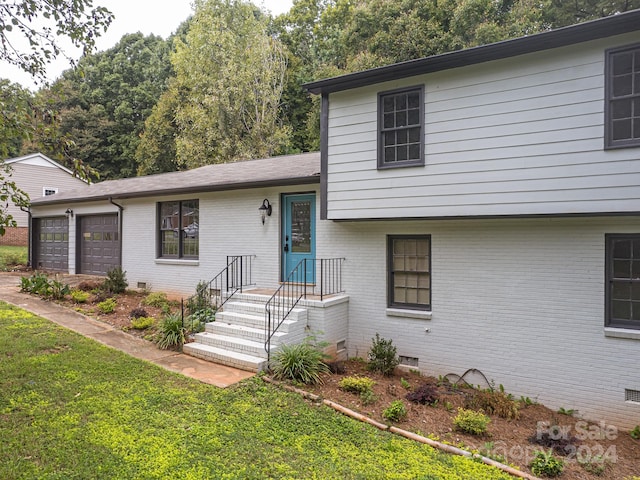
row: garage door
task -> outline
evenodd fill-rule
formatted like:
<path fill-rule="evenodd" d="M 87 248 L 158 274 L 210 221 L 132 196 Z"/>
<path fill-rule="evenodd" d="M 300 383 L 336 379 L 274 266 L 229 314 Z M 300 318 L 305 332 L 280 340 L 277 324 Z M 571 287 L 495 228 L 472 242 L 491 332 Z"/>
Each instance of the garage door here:
<path fill-rule="evenodd" d="M 104 275 L 110 270 L 120 265 L 120 256 L 118 232 L 118 218 L 116 214 L 111 214 L 107 215 L 97 215 L 78 217 L 79 237 L 79 273 L 86 274 Z"/>
<path fill-rule="evenodd" d="M 33 239 L 34 243 L 34 256 L 33 265 L 38 269 L 68 272 L 68 219 L 65 217 L 50 217 L 48 218 L 37 218 L 33 220 L 33 225 L 35 234 Z"/>

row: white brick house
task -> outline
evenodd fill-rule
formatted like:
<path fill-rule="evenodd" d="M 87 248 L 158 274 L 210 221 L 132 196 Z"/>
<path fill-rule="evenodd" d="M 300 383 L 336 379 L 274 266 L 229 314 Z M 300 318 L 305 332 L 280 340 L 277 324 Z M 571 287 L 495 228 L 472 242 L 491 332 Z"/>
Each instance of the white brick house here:
<path fill-rule="evenodd" d="M 120 215 L 121 263 L 134 287 L 138 281 L 160 290 L 191 294 L 196 283 L 220 271 L 229 255 L 254 255 L 254 278 L 258 287 L 274 287 L 284 280 L 286 255 L 307 246 L 315 258 L 343 258 L 341 297 L 334 305 L 309 305 L 308 325 L 323 331 L 336 352 L 365 357 L 375 333 L 393 340 L 404 362 L 437 376 L 475 368 L 516 396 L 524 395 L 556 408 L 574 409 L 587 418 L 630 428 L 640 422 L 640 219 L 640 10 L 532 36 L 310 83 L 304 87 L 322 97 L 322 153 L 260 160 L 95 185 L 90 196 L 70 195 L 34 202 L 33 218 L 60 216 L 69 208 L 77 215 L 68 225 L 69 251 L 63 269 L 76 273 L 92 262 L 73 252 L 89 232 L 80 228 L 82 219 L 100 209 Z M 189 228 L 195 206 L 199 210 L 197 256 Z M 266 198 L 274 213 L 262 224 L 257 211 Z M 290 201 L 298 201 L 299 210 L 287 210 Z M 171 217 L 181 225 L 165 224 L 164 217 Z"/>

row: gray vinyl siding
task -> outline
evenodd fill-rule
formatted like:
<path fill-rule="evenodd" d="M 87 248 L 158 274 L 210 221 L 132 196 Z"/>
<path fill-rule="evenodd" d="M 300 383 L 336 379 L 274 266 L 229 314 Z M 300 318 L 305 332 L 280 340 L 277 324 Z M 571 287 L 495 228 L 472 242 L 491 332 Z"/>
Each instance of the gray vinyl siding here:
<path fill-rule="evenodd" d="M 58 189 L 58 193 L 69 190 L 73 190 L 87 186 L 84 182 L 74 177 L 65 171 L 55 166 L 49 166 L 31 165 L 17 162 L 10 165 L 13 173 L 10 178 L 19 188 L 28 193 L 31 200 L 42 197 L 44 188 Z M 28 213 L 22 211 L 10 202 L 7 208 L 8 213 L 12 215 L 20 227 L 28 227 Z"/>
<path fill-rule="evenodd" d="M 328 219 L 392 218 L 586 213 L 639 211 L 640 157 L 638 148 L 604 151 L 604 50 L 609 47 L 637 42 L 640 34 L 635 33 L 604 40 L 424 75 L 330 95 L 327 184 Z M 376 133 L 377 92 L 420 84 L 425 84 L 425 165 L 401 169 L 377 170 Z"/>

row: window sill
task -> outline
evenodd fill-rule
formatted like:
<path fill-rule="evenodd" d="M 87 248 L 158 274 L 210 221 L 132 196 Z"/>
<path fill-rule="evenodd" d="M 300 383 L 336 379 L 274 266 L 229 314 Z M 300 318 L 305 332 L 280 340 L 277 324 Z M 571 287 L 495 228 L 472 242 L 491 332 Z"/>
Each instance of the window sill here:
<path fill-rule="evenodd" d="M 416 310 L 393 308 L 387 308 L 386 311 L 387 316 L 400 317 L 417 319 L 422 320 L 431 320 L 432 316 L 432 311 L 426 311 Z"/>
<path fill-rule="evenodd" d="M 192 260 L 182 259 L 174 258 L 176 259 L 162 258 L 155 259 L 155 263 L 159 265 L 171 265 L 194 266 L 199 266 L 199 260 Z"/>
<path fill-rule="evenodd" d="M 618 338 L 632 339 L 636 340 L 640 340 L 640 330 L 631 329 L 623 328 L 605 327 L 604 330 L 605 337 Z"/>

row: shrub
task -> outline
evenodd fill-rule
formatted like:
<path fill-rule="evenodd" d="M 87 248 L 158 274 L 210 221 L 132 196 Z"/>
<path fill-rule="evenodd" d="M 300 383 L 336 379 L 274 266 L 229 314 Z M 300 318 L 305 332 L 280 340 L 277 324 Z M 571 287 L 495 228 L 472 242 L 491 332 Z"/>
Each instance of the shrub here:
<path fill-rule="evenodd" d="M 45 298 L 61 299 L 70 292 L 69 286 L 55 279 L 51 280 L 46 274 L 36 273 L 29 277 L 21 277 L 21 291 L 38 295 Z"/>
<path fill-rule="evenodd" d="M 438 400 L 438 387 L 433 384 L 424 384 L 416 388 L 413 392 L 409 392 L 405 397 L 409 401 L 425 405 L 431 405 L 435 404 Z"/>
<path fill-rule="evenodd" d="M 375 338 L 372 338 L 372 346 L 368 354 L 368 369 L 374 371 L 379 372 L 387 376 L 392 375 L 395 368 L 399 363 L 396 347 L 392 345 L 392 340 L 386 340 L 380 337 L 377 332 Z"/>
<path fill-rule="evenodd" d="M 306 384 L 315 384 L 321 382 L 321 375 L 329 372 L 328 366 L 324 363 L 325 355 L 318 346 L 313 344 L 311 340 L 307 339 L 302 343 L 298 344 L 283 345 L 274 353 L 273 373 L 276 378 L 293 380 Z"/>
<path fill-rule="evenodd" d="M 460 408 L 458 410 L 458 414 L 453 421 L 455 427 L 461 431 L 474 435 L 481 435 L 485 433 L 490 422 L 490 418 L 481 412 Z"/>
<path fill-rule="evenodd" d="M 375 385 L 375 381 L 367 377 L 349 376 L 342 379 L 339 383 L 339 388 L 344 391 L 361 395 L 365 394 L 367 392 L 372 391 L 372 387 Z"/>
<path fill-rule="evenodd" d="M 100 288 L 100 284 L 98 282 L 89 280 L 84 280 L 78 284 L 77 289 L 80 290 L 84 291 L 89 292 L 96 290 Z"/>
<path fill-rule="evenodd" d="M 630 436 L 635 440 L 640 440 L 640 425 L 636 425 L 633 430 L 630 431 Z"/>
<path fill-rule="evenodd" d="M 478 390 L 467 396 L 465 400 L 465 408 L 475 410 L 481 410 L 490 415 L 496 415 L 503 418 L 510 419 L 517 419 L 519 415 L 518 403 L 511 398 L 502 391 Z"/>
<path fill-rule="evenodd" d="M 540 475 L 548 477 L 554 477 L 558 476 L 562 473 L 564 466 L 563 460 L 553 456 L 552 449 L 547 452 L 541 451 L 536 451 L 534 454 L 534 458 L 530 464 L 530 467 L 533 474 L 538 476 Z"/>
<path fill-rule="evenodd" d="M 160 308 L 168 304 L 168 300 L 166 294 L 163 292 L 151 292 L 142 300 L 142 304 L 145 305 Z"/>
<path fill-rule="evenodd" d="M 389 407 L 384 410 L 382 414 L 384 418 L 390 421 L 395 422 L 399 422 L 407 416 L 407 410 L 404 404 L 401 400 L 394 400 Z"/>
<path fill-rule="evenodd" d="M 156 343 L 160 349 L 168 349 L 173 348 L 178 349 L 185 343 L 185 330 L 183 326 L 181 315 L 178 312 L 173 314 L 170 314 L 164 317 L 159 326 Z"/>
<path fill-rule="evenodd" d="M 74 289 L 76 290 L 72 290 L 70 294 L 72 299 L 75 303 L 85 303 L 89 298 L 90 294 L 87 292 L 80 290 Z"/>
<path fill-rule="evenodd" d="M 154 318 L 150 317 L 136 317 L 131 319 L 131 323 L 132 327 L 133 328 L 137 330 L 142 330 L 146 329 L 150 327 L 154 324 L 155 320 Z"/>
<path fill-rule="evenodd" d="M 145 309 L 141 308 L 135 308 L 130 311 L 129 316 L 129 317 L 133 319 L 135 318 L 148 317 L 149 315 L 147 311 Z"/>
<path fill-rule="evenodd" d="M 115 308 L 116 308 L 117 304 L 116 300 L 112 298 L 110 298 L 98 303 L 97 306 L 100 312 L 104 314 L 108 314 L 114 312 Z"/>
<path fill-rule="evenodd" d="M 126 278 L 126 271 L 124 271 L 119 267 L 115 267 L 107 272 L 107 277 L 104 281 L 102 287 L 103 285 L 104 290 L 113 294 L 117 294 L 124 293 L 128 285 Z"/>

